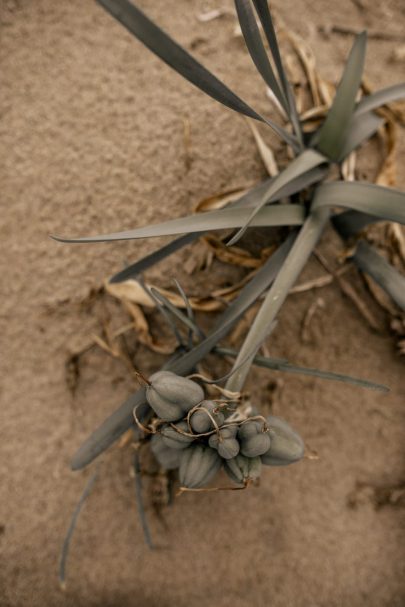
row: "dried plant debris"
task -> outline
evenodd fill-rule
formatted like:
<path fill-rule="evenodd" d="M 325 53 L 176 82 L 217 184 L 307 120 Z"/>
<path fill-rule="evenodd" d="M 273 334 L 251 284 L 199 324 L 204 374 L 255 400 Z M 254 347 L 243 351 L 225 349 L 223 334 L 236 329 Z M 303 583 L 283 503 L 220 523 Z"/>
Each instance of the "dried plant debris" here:
<path fill-rule="evenodd" d="M 149 444 L 160 466 L 166 470 L 177 470 L 182 491 L 222 490 L 224 486 L 207 487 L 222 467 L 230 478 L 230 487 L 239 489 L 258 482 L 263 464 L 282 465 L 299 461 L 304 454 L 303 440 L 283 419 L 262 416 L 247 400 L 244 388 L 252 364 L 288 373 L 300 373 L 384 391 L 388 390 L 382 384 L 327 371 L 299 367 L 284 361 L 256 354 L 273 328 L 282 305 L 290 293 L 324 286 L 334 280 L 375 330 L 383 329 L 344 274 L 324 263 L 327 273 L 311 283 L 295 284 L 327 225 L 331 224 L 342 239 L 347 259 L 366 276 L 370 292 L 389 317 L 403 352 L 403 314 L 405 310 L 404 246 L 405 194 L 396 187 L 397 124 L 405 122 L 405 111 L 399 102 L 405 98 L 405 82 L 374 92 L 363 74 L 368 33 L 352 33 L 349 29 L 339 31 L 355 38 L 338 86 L 325 81 L 317 70 L 313 54 L 304 41 L 286 30 L 281 35 L 290 48 L 283 62 L 273 22 L 266 0 L 234 0 L 242 38 L 273 106 L 278 109 L 278 122 L 256 111 L 172 39 L 129 0 L 98 0 L 99 4 L 159 58 L 205 94 L 248 119 L 255 142 L 268 177 L 258 184 L 240 184 L 202 200 L 191 215 L 111 234 L 71 238 L 54 237 L 61 242 L 111 242 L 161 236 L 175 237 L 172 241 L 114 275 L 105 285 L 105 291 L 120 302 L 130 318 L 123 328 L 112 330 L 107 318 L 102 333 L 93 340 L 111 355 L 121 359 L 144 385 L 133 394 L 96 429 L 73 457 L 72 469 L 83 469 L 132 427 L 136 445 Z M 187 269 L 191 276 L 218 263 L 239 268 L 242 276 L 235 284 L 216 287 L 202 297 L 186 294 L 178 283 L 172 290 L 147 283 L 142 276 L 152 266 L 199 240 L 206 252 Z M 210 352 L 234 362 L 216 401 L 207 388 L 187 377 Z M 136 371 L 121 338 L 130 330 L 144 346 L 167 357 L 165 364 L 148 378 Z M 374 183 L 356 181 L 362 144 L 375 136 L 383 140 L 381 163 Z M 147 311 L 159 311 L 172 335 L 170 344 L 153 336 Z M 303 325 L 303 339 L 308 339 L 311 319 L 324 305 L 319 297 L 309 309 Z M 193 311 L 218 313 L 209 331 L 200 328 Z M 262 229 L 268 239 L 258 254 L 246 247 L 246 233 L 255 240 Z M 184 126 L 185 171 L 191 164 L 190 115 Z M 238 351 L 224 347 L 223 340 L 231 334 L 244 340 Z M 265 129 L 270 129 L 281 141 L 276 153 L 266 142 Z M 68 364 L 72 391 L 76 389 L 78 374 L 74 359 Z M 198 15 L 201 23 L 222 17 L 221 12 Z M 139 490 L 139 465 L 136 461 L 136 477 Z"/>

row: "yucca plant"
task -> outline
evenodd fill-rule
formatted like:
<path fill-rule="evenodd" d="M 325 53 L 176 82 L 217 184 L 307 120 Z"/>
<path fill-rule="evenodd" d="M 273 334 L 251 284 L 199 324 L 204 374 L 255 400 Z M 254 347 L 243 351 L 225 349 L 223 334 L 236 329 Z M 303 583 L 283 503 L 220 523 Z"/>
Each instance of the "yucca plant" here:
<path fill-rule="evenodd" d="M 158 292 L 150 293 L 162 311 L 177 318 L 190 330 L 191 337 L 186 351 L 167 361 L 165 367 L 150 378 L 143 378 L 145 386 L 132 395 L 90 436 L 73 457 L 72 469 L 83 469 L 132 426 L 136 441 L 148 441 L 152 432 L 152 449 L 164 467 L 179 468 L 182 487 L 192 489 L 204 486 L 222 466 L 234 482 L 243 486 L 260 475 L 260 464 L 280 465 L 296 461 L 303 456 L 303 445 L 299 436 L 282 420 L 274 418 L 263 419 L 253 406 L 243 410 L 238 401 L 252 364 L 288 371 L 299 371 L 331 379 L 338 379 L 367 387 L 385 388 L 371 382 L 312 369 L 300 369 L 287 363 L 256 355 L 258 350 L 273 328 L 278 313 L 329 221 L 342 237 L 353 244 L 351 256 L 355 264 L 379 283 L 401 309 L 405 311 L 405 278 L 360 237 L 367 224 L 384 220 L 405 223 L 405 192 L 363 182 L 331 181 L 331 167 L 340 168 L 352 151 L 377 132 L 385 120 L 375 111 L 382 106 L 405 97 L 405 84 L 396 85 L 359 99 L 367 40 L 366 31 L 356 37 L 330 109 L 319 127 L 311 131 L 305 130 L 298 114 L 292 88 L 286 76 L 267 0 L 235 0 L 236 11 L 248 51 L 259 73 L 288 119 L 289 125 L 282 126 L 259 114 L 184 50 L 128 0 L 97 0 L 100 4 L 146 46 L 187 80 L 224 105 L 271 128 L 291 151 L 294 159 L 276 176 L 262 182 L 225 208 L 113 234 L 75 238 L 54 237 L 62 242 L 77 243 L 106 242 L 163 236 L 183 235 L 114 276 L 110 282 L 115 283 L 137 278 L 146 270 L 207 232 L 226 229 L 235 230 L 227 244 L 235 244 L 249 228 L 286 226 L 290 228 L 288 236 L 222 314 L 209 334 L 205 335 L 196 323 L 186 298 L 187 314 L 182 313 Z M 225 387 L 225 405 L 217 406 L 209 400 L 199 384 L 186 377 L 211 350 L 223 356 L 234 356 L 235 360 Z M 238 352 L 219 346 L 240 317 L 264 294 L 264 300 Z M 269 55 L 256 20 L 261 24 L 267 43 Z"/>

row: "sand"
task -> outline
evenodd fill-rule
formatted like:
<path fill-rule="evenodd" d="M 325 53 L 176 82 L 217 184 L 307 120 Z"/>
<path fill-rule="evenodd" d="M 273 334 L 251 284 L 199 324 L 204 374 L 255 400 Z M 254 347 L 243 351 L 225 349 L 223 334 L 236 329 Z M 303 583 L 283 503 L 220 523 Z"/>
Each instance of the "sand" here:
<path fill-rule="evenodd" d="M 164 512 L 164 522 L 148 511 L 157 549 L 151 553 L 145 546 L 135 507 L 130 450 L 113 448 L 105 457 L 100 479 L 84 510 L 71 549 L 66 593 L 62 594 L 57 581 L 58 554 L 71 512 L 92 469 L 71 473 L 69 459 L 91 431 L 135 389 L 123 365 L 95 349 L 83 358 L 80 381 L 74 399 L 65 382 L 65 364 L 68 353 L 84 344 L 98 323 L 91 310 L 80 303 L 103 279 L 158 245 L 151 240 L 110 245 L 61 245 L 48 239 L 50 233 L 70 235 L 115 231 L 187 213 L 203 196 L 258 180 L 265 174 L 245 121 L 191 87 L 133 39 L 92 1 L 3 0 L 0 7 L 1 43 L 0 147 L 1 239 L 1 404 L 0 607 L 53 606 L 266 607 L 337 606 L 398 607 L 405 603 L 403 509 L 378 501 L 379 490 L 404 486 L 403 367 L 390 332 L 373 333 L 335 284 L 288 298 L 269 346 L 272 354 L 301 364 L 350 373 L 390 385 L 389 395 L 298 376 L 280 376 L 283 382 L 272 396 L 273 412 L 286 418 L 320 456 L 285 469 L 266 469 L 260 487 L 247 491 L 183 496 Z M 202 24 L 195 15 L 218 6 L 233 10 L 231 1 L 169 0 L 163 2 L 141 1 L 139 5 L 256 108 L 266 112 L 268 105 L 261 83 L 240 40 L 233 38 L 235 19 L 230 16 Z M 351 43 L 350 36 L 321 34 L 318 27 L 336 25 L 382 32 L 394 37 L 403 34 L 405 11 L 402 0 L 377 4 L 369 1 L 277 0 L 272 3 L 275 19 L 310 42 L 323 75 L 336 81 Z M 380 87 L 403 81 L 404 63 L 390 61 L 398 40 L 370 39 L 366 67 L 370 80 Z M 266 386 L 279 375 L 253 371 L 249 388 L 266 409 L 271 398 Z M 321 295 L 325 305 L 314 317 L 309 341 L 300 340 L 300 328 L 309 306 Z M 162 361 L 141 349 L 137 362 L 148 371 Z M 192 125 L 190 158 L 185 158 L 183 128 L 185 118 Z M 331 257 L 339 251 L 340 242 L 328 234 L 321 246 Z M 159 269 L 162 281 L 177 275 L 178 264 L 169 261 Z M 313 260 L 301 280 L 323 273 Z M 403 129 L 400 166 L 405 158 Z M 398 187 L 405 187 L 404 175 L 399 173 Z M 383 314 L 374 306 L 379 321 L 386 324 Z M 275 137 L 266 139 L 278 147 Z"/>

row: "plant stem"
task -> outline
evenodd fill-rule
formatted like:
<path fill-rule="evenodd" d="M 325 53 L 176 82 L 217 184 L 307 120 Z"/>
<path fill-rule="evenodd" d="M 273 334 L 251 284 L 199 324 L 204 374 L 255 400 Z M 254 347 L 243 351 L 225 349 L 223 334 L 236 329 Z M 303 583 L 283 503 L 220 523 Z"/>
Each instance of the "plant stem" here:
<path fill-rule="evenodd" d="M 292 286 L 295 282 L 316 245 L 328 220 L 330 212 L 326 209 L 321 209 L 311 212 L 300 231 L 295 242 L 269 291 L 268 292 L 262 305 L 239 352 L 233 368 L 236 369 L 242 362 L 246 360 L 229 379 L 226 385 L 226 389 L 237 392 L 241 391 L 256 353 L 273 323 Z"/>

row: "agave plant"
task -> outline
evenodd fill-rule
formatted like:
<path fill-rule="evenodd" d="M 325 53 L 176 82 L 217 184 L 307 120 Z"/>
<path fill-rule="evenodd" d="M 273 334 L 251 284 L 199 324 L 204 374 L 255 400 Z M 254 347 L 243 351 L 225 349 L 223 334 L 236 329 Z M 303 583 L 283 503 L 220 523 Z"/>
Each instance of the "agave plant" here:
<path fill-rule="evenodd" d="M 330 109 L 320 126 L 312 131 L 305 130 L 298 114 L 292 89 L 283 66 L 272 18 L 266 0 L 234 0 L 242 33 L 249 53 L 259 73 L 288 118 L 289 125 L 282 126 L 259 114 L 189 54 L 128 0 L 97 0 L 101 5 L 147 47 L 187 80 L 228 108 L 266 125 L 291 149 L 293 158 L 289 165 L 275 177 L 267 179 L 223 209 L 174 219 L 161 223 L 106 235 L 71 238 L 54 237 L 62 242 L 77 243 L 107 242 L 164 236 L 181 236 L 117 274 L 110 281 L 114 283 L 137 278 L 142 272 L 209 231 L 231 229 L 235 231 L 228 244 L 234 244 L 247 230 L 257 227 L 287 226 L 291 228 L 288 236 L 218 319 L 210 333 L 205 336 L 191 317 L 171 309 L 169 302 L 160 296 L 160 306 L 178 316 L 196 337 L 186 352 L 168 361 L 164 368 L 176 377 L 187 375 L 211 351 L 236 357 L 225 388 L 232 393 L 241 393 L 252 364 L 289 371 L 299 371 L 333 379 L 353 382 L 363 386 L 381 387 L 365 381 L 311 369 L 299 369 L 287 363 L 256 355 L 264 339 L 270 333 L 280 308 L 315 247 L 329 221 L 343 239 L 354 239 L 352 258 L 357 266 L 376 280 L 400 307 L 405 311 L 405 278 L 358 236 L 369 223 L 386 220 L 405 224 L 405 192 L 363 182 L 331 181 L 331 167 L 341 166 L 350 153 L 378 131 L 385 120 L 375 111 L 382 106 L 405 97 L 405 82 L 358 99 L 362 80 L 367 38 L 366 31 L 356 36 Z M 154 407 L 147 388 L 142 388 L 132 395 L 90 436 L 73 457 L 72 468 L 77 471 L 89 464 L 134 424 L 133 410 L 141 424 L 152 416 Z M 232 479 L 242 480 L 259 473 L 253 461 L 260 454 L 264 463 L 279 464 L 283 455 L 264 456 L 253 449 L 252 442 L 225 467 Z M 264 300 L 238 353 L 219 346 L 221 341 L 245 312 L 264 293 Z M 283 453 L 283 447 L 296 446 L 301 456 L 299 437 L 282 420 L 270 421 L 268 430 Z M 206 452 L 206 442 L 197 444 L 199 451 L 192 454 L 186 444 L 185 464 L 180 464 L 180 476 L 187 480 Z M 239 442 L 247 441 L 244 430 L 238 429 Z M 219 460 L 211 454 L 212 468 L 217 470 Z M 269 52 L 264 44 L 257 20 L 261 23 Z M 230 441 L 235 436 L 229 429 L 223 438 Z M 156 455 L 165 447 L 155 441 Z M 176 422 L 188 412 L 184 410 L 173 418 Z M 134 429 L 137 437 L 143 436 L 141 426 Z M 203 472 L 204 480 L 211 478 L 207 467 Z M 215 449 L 215 438 L 209 444 Z M 250 463 L 245 457 L 253 454 Z"/>

